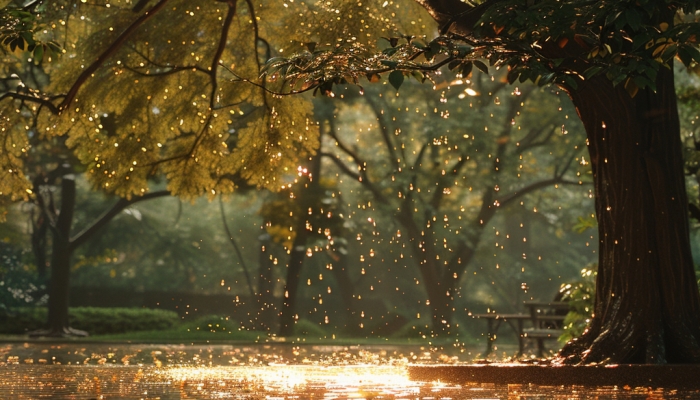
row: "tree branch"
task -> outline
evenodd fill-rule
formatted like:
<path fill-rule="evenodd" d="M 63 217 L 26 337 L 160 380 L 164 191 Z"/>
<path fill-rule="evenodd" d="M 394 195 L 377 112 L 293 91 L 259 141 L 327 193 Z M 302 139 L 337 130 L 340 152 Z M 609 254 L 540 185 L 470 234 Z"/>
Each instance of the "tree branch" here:
<path fill-rule="evenodd" d="M 389 133 L 390 126 L 388 121 L 385 115 L 380 112 L 380 106 L 377 101 L 370 96 L 366 95 L 367 96 L 363 96 L 365 100 L 371 107 L 379 123 L 379 129 L 389 154 L 389 159 L 394 168 L 394 169 L 398 170 L 399 166 L 398 158 Z"/>
<path fill-rule="evenodd" d="M 561 184 L 580 185 L 579 181 L 572 181 L 564 179 L 562 175 L 559 175 L 552 178 L 540 181 L 535 182 L 518 190 L 497 199 L 500 207 L 506 206 L 514 201 L 519 198 L 527 194 L 542 188 L 553 185 L 557 184 Z"/>
<path fill-rule="evenodd" d="M 227 2 L 228 6 L 228 10 L 222 26 L 221 33 L 214 56 L 213 57 L 209 73 L 212 87 L 211 88 L 209 103 L 210 103 L 210 109 L 214 109 L 215 104 L 216 92 L 218 87 L 217 78 L 217 71 L 220 64 L 221 58 L 226 46 L 228 36 L 233 19 L 236 14 L 237 6 L 236 8 L 237 2 L 233 0 Z"/>
<path fill-rule="evenodd" d="M 78 234 L 71 238 L 69 245 L 69 250 L 72 251 L 84 243 L 97 231 L 103 227 L 122 211 L 126 208 L 136 203 L 160 197 L 168 196 L 172 193 L 166 190 L 160 191 L 147 193 L 139 197 L 134 197 L 128 200 L 123 198 L 119 199 L 111 208 L 107 210 L 89 226 L 85 228 Z"/>
<path fill-rule="evenodd" d="M 51 97 L 39 97 L 20 93 L 14 92 L 8 92 L 0 95 L 0 101 L 8 98 L 35 103 L 48 108 L 52 113 L 57 114 L 60 110 L 56 105 L 51 102 Z M 61 96 L 57 96 L 56 98 Z"/>
<path fill-rule="evenodd" d="M 79 90 L 82 86 L 112 55 L 116 53 L 131 35 L 144 23 L 159 11 L 162 10 L 169 0 L 160 0 L 155 6 L 135 20 L 125 31 L 120 34 L 114 42 L 102 53 L 98 57 L 95 61 L 91 64 L 80 74 L 67 93 L 63 101 L 58 107 L 59 113 L 67 109 L 75 98 Z"/>
<path fill-rule="evenodd" d="M 377 200 L 383 204 L 389 204 L 388 200 L 376 186 L 372 182 L 367 179 L 363 179 L 363 178 L 360 174 L 356 173 L 352 170 L 337 156 L 333 154 L 325 152 L 321 152 L 319 156 L 330 158 L 339 168 L 344 174 L 358 181 L 366 188 L 370 191 Z"/>

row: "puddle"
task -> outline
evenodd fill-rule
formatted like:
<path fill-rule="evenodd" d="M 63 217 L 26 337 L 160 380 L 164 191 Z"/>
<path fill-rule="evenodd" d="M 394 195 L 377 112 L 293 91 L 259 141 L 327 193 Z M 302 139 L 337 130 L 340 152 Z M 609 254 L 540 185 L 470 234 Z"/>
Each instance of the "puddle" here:
<path fill-rule="evenodd" d="M 436 350 L 417 346 L 210 345 L 169 345 L 20 343 L 0 345 L 0 399 L 536 399 L 657 399 L 700 398 L 700 392 L 628 387 L 564 386 L 485 384 L 449 384 L 438 381 L 424 382 L 409 379 L 408 365 L 416 363 L 463 363 L 459 356 Z"/>

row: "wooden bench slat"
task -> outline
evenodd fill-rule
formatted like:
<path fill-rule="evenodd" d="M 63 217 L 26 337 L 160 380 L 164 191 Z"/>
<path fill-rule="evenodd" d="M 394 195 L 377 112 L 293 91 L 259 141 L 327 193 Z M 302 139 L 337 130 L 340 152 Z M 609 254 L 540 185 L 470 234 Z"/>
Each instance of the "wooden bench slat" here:
<path fill-rule="evenodd" d="M 528 338 L 540 338 L 545 339 L 549 338 L 556 339 L 563 333 L 563 330 L 555 329 L 524 329 L 523 332 L 523 337 Z"/>
<path fill-rule="evenodd" d="M 567 317 L 564 315 L 537 315 L 536 319 L 540 321 L 562 321 Z"/>
<path fill-rule="evenodd" d="M 475 318 L 494 319 L 519 319 L 528 320 L 532 318 L 529 314 L 502 314 L 486 313 L 484 314 L 472 314 L 471 316 Z"/>

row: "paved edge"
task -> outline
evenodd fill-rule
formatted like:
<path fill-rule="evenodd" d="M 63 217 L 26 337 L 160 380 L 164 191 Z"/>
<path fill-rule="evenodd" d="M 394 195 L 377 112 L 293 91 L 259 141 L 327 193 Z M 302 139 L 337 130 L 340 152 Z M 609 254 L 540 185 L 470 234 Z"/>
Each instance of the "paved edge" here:
<path fill-rule="evenodd" d="M 408 365 L 409 379 L 421 381 L 440 381 L 458 384 L 471 383 L 518 384 L 532 384 L 548 386 L 562 385 L 651 387 L 669 389 L 700 390 L 700 365 L 633 365 L 629 364 L 602 366 L 549 366 L 514 364 L 491 364 L 485 365 L 474 364 L 470 365 Z"/>

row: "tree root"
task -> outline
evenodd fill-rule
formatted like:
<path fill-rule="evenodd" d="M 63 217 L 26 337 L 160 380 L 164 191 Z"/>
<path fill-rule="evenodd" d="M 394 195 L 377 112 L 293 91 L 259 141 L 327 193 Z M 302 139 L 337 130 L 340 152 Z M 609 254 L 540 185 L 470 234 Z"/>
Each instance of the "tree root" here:
<path fill-rule="evenodd" d="M 61 329 L 42 329 L 29 332 L 29 337 L 34 338 L 43 337 L 60 338 L 83 337 L 87 337 L 89 336 L 88 332 L 81 330 L 76 329 L 69 327 L 64 327 Z"/>
<path fill-rule="evenodd" d="M 561 365 L 622 364 L 691 364 L 700 363 L 700 345 L 697 334 L 682 320 L 669 318 L 651 325 L 633 322 L 641 319 L 629 318 L 622 322 L 613 320 L 603 329 L 593 326 L 580 337 L 567 343 L 553 360 L 553 363 Z"/>

